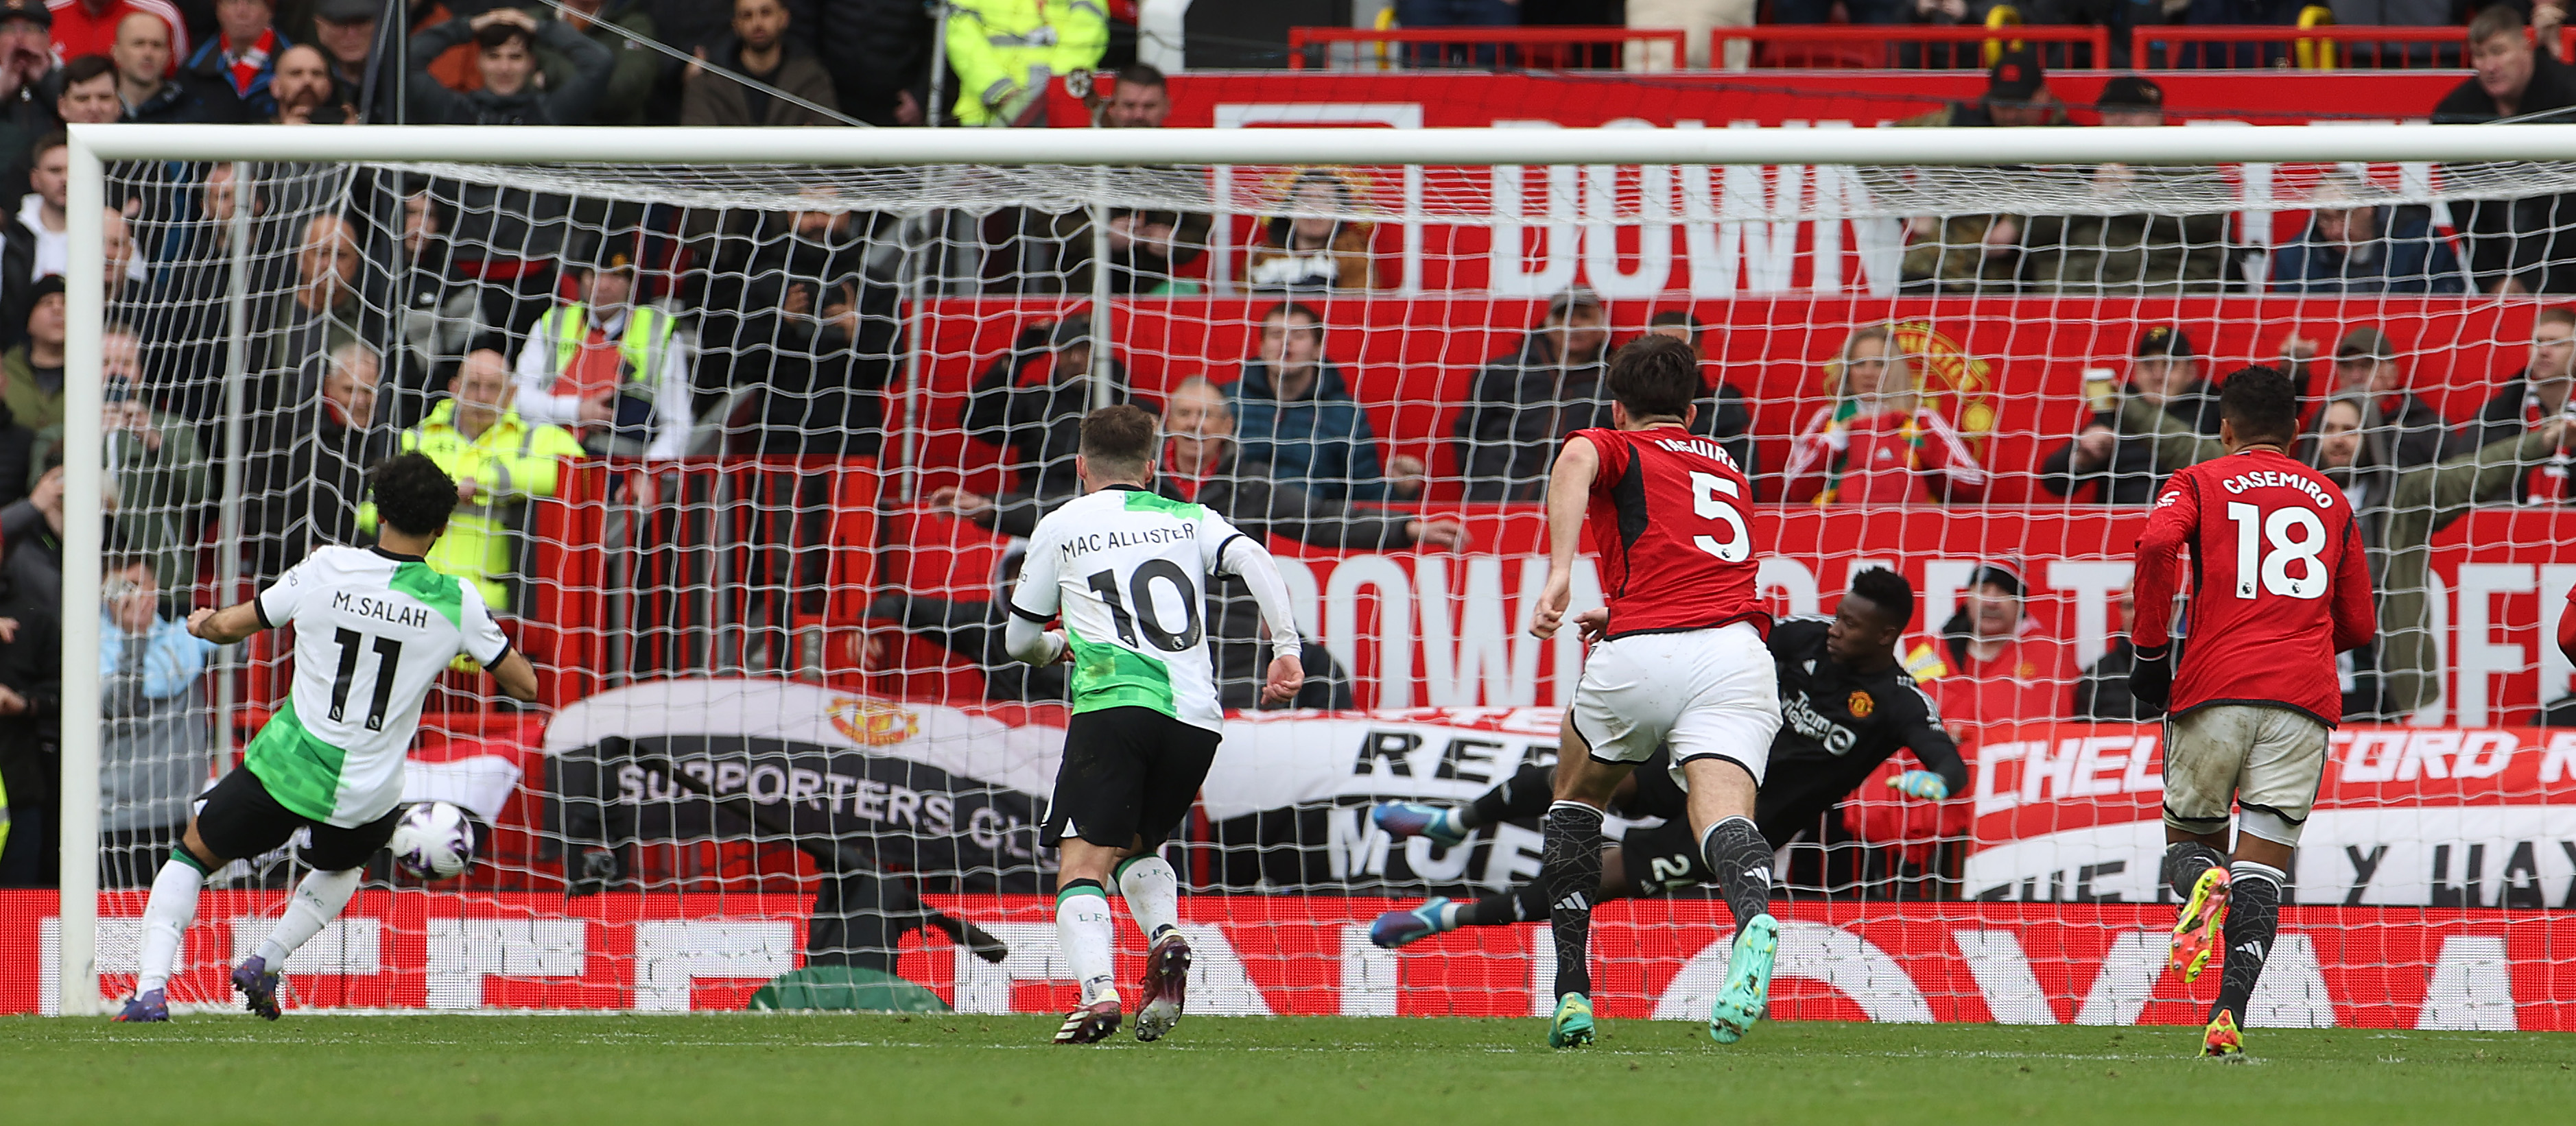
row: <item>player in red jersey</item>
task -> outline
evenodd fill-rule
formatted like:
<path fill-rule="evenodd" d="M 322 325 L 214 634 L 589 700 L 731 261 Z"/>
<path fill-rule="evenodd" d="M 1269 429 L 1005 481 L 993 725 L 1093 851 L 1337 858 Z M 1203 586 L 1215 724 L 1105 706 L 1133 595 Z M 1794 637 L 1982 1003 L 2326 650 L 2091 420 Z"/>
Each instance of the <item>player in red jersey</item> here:
<path fill-rule="evenodd" d="M 1564 721 L 1552 805 L 1543 822 L 1543 872 L 1558 960 L 1551 1046 L 1587 1045 L 1593 1036 L 1588 959 L 1590 899 L 1600 885 L 1603 812 L 1619 782 L 1667 740 L 1700 848 L 1732 909 L 1738 927 L 1726 985 L 1711 1015 L 1711 1033 L 1720 1043 L 1737 1041 L 1764 1012 L 1778 927 L 1768 910 L 1773 852 L 1751 818 L 1771 742 L 1782 723 L 1776 676 L 1764 639 L 1770 620 L 1756 597 L 1754 555 L 1746 513 L 1752 493 L 1743 471 L 1717 443 L 1689 433 L 1701 384 L 1697 358 L 1687 344 L 1650 335 L 1621 348 L 1609 367 L 1613 429 L 1582 429 L 1569 437 L 1553 468 L 1546 502 L 1552 559 L 1531 632 L 1546 639 L 1565 623 L 1576 553 L 1588 526 L 1608 606 L 1579 619 L 1588 634 L 1598 634 Z"/>
<path fill-rule="evenodd" d="M 2286 374 L 2251 366 L 2228 376 L 2220 395 L 2222 457 L 2178 471 L 2165 484 L 2136 551 L 2133 695 L 2168 712 L 2164 772 L 2165 878 L 2185 901 L 2172 949 L 2173 966 L 2189 981 L 2197 977 L 2224 940 L 2224 976 L 2204 1034 L 2203 1055 L 2241 1056 L 2243 1013 L 2274 942 L 2286 873 L 2322 777 L 2330 729 L 2342 714 L 2335 655 L 2369 642 L 2377 628 L 2361 533 L 2345 492 L 2283 452 L 2297 435 L 2297 393 Z M 2193 583 L 2187 614 L 2189 636 L 2177 671 L 2169 621 L 2182 547 L 2191 548 Z M 2232 866 L 2224 853 L 2232 806 L 2239 810 Z"/>

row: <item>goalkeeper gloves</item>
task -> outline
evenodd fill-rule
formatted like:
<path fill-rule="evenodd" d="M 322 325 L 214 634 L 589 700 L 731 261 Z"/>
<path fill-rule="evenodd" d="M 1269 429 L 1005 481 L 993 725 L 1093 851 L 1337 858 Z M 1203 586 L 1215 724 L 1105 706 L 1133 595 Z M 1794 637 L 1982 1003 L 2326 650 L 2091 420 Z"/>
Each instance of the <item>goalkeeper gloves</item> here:
<path fill-rule="evenodd" d="M 2173 657 L 2171 644 L 2151 649 L 2141 648 L 2136 651 L 2133 666 L 2129 678 L 2129 691 L 2136 701 L 2155 712 L 2165 712 L 2169 706 L 2173 671 Z"/>
<path fill-rule="evenodd" d="M 1949 787 L 1945 780 L 1935 772 L 1923 770 L 1909 770 L 1887 780 L 1888 787 L 1911 797 L 1934 802 L 1946 800 L 1949 795 Z"/>

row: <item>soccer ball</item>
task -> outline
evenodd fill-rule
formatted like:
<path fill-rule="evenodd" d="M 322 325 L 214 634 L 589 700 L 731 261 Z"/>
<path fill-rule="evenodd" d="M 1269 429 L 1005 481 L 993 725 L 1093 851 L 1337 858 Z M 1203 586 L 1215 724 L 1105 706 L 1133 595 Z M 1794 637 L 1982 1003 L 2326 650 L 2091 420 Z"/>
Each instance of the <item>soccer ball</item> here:
<path fill-rule="evenodd" d="M 474 829 L 463 810 L 448 802 L 435 801 L 412 804 L 397 822 L 390 844 L 396 868 L 420 880 L 442 880 L 458 876 L 471 865 L 476 841 Z"/>

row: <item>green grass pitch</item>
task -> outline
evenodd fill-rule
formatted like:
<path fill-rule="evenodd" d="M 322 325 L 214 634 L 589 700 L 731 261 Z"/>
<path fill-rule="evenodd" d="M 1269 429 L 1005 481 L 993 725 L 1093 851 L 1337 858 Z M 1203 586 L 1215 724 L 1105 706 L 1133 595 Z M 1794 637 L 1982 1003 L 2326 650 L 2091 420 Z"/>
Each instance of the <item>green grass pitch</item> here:
<path fill-rule="evenodd" d="M 667 1016 L 291 1016 L 276 1025 L 236 1016 L 196 1016 L 165 1026 L 0 1017 L 0 1123 L 430 1123 L 451 1124 L 666 1123 L 1187 1123 L 1198 1126 L 1256 1123 L 1882 1123 L 2038 1121 L 2282 1126 L 2299 1123 L 2562 1122 L 2576 1099 L 2576 1035 L 2253 1030 L 2255 1061 L 2234 1066 L 2194 1060 L 2195 1029 L 1767 1023 L 1743 1044 L 1720 1048 L 1692 1023 L 1609 1021 L 1593 1049 L 1550 1052 L 1539 1020 L 1191 1017 L 1166 1042 L 1062 1049 L 1048 1044 L 1052 1017 L 776 1015 Z"/>

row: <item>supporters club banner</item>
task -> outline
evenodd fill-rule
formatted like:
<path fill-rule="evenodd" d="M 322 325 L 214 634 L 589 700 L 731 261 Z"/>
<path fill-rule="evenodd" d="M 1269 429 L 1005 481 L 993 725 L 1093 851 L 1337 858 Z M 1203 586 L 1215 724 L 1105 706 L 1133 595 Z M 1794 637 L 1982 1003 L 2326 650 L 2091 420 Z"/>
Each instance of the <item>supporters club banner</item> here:
<path fill-rule="evenodd" d="M 368 890 L 287 963 L 289 1010 L 634 1010 L 652 1012 L 741 1009 L 763 981 L 800 965 L 806 897 L 789 895 L 678 896 L 505 894 L 466 897 Z M 2187 988 L 2164 969 L 2172 907 L 2116 904 L 1922 904 L 1786 905 L 1772 1011 L 1779 1019 L 2197 1026 L 2217 987 L 2214 974 Z M 2293 906 L 2247 1015 L 2254 1026 L 2576 1030 L 2576 915 Z M 1189 996 L 1196 1014 L 1543 1015 L 1554 965 L 1544 926 L 1472 928 L 1389 953 L 1366 942 L 1367 921 L 1402 901 L 1343 897 L 1188 897 L 1180 905 L 1196 953 Z M 1702 1020 L 1723 979 L 1731 928 L 1721 902 L 1689 900 L 1610 903 L 1594 915 L 1597 1005 L 1610 1018 Z M 1051 900 L 1034 895 L 942 900 L 1011 946 L 998 964 L 941 943 L 907 946 L 897 968 L 965 1013 L 1062 1013 L 1075 999 L 1054 942 Z M 287 894 L 208 891 L 169 994 L 177 1006 L 235 1007 L 223 974 L 265 935 Z M 0 892 L 0 1012 L 57 1012 L 58 924 L 51 892 Z M 106 996 L 130 990 L 144 898 L 140 892 L 102 896 L 99 953 Z M 1119 980 L 1140 975 L 1143 957 L 1123 919 Z"/>
<path fill-rule="evenodd" d="M 2576 908 L 2576 729 L 2348 727 L 2333 732 L 2314 813 L 2304 829 L 2291 878 L 2296 903 L 2516 909 Z M 2025 726 L 1990 739 L 1976 752 L 1974 848 L 1964 865 L 1966 895 L 1989 900 L 2112 902 L 2170 901 L 2156 873 L 2164 838 L 2161 816 L 2163 731 L 2160 726 L 2052 724 Z"/>

